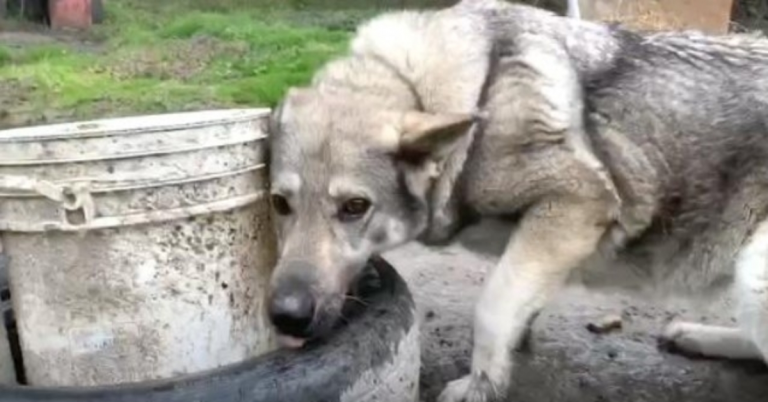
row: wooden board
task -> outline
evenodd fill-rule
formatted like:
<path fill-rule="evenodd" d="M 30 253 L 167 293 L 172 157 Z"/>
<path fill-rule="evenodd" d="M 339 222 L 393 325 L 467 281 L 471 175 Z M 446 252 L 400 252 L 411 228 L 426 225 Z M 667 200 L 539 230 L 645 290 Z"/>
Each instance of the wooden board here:
<path fill-rule="evenodd" d="M 730 25 L 733 0 L 579 0 L 582 10 L 582 16 L 587 19 L 606 21 L 618 21 L 632 27 L 643 29 L 694 29 L 716 34 L 727 32 Z"/>

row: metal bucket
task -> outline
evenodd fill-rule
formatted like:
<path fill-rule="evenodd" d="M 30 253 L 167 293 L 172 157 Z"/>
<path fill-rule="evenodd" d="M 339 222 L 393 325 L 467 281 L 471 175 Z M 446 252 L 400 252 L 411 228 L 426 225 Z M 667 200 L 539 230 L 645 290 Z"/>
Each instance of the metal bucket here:
<path fill-rule="evenodd" d="M 10 259 L 9 280 L 27 381 L 32 386 L 90 386 L 160 379 L 213 368 L 256 356 L 274 348 L 273 336 L 264 311 L 263 299 L 275 259 L 275 240 L 270 220 L 265 163 L 265 109 L 211 111 L 136 117 L 0 131 L 0 231 L 5 251 Z"/>

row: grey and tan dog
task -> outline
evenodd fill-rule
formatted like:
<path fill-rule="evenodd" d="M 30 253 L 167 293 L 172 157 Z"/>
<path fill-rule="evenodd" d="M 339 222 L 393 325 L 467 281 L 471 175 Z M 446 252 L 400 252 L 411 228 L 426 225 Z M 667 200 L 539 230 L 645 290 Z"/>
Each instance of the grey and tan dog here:
<path fill-rule="evenodd" d="M 738 301 L 738 329 L 672 322 L 663 336 L 685 351 L 730 358 L 766 358 L 768 349 L 768 40 L 753 35 L 707 36 L 691 32 L 635 33 L 616 27 L 561 17 L 543 10 L 492 0 L 468 0 L 439 11 L 404 11 L 382 15 L 361 26 L 347 55 L 325 65 L 307 88 L 293 88 L 275 110 L 271 124 L 271 188 L 280 241 L 280 259 L 274 274 L 270 299 L 271 319 L 289 345 L 298 346 L 306 339 L 326 334 L 338 319 L 348 287 L 369 257 L 413 240 L 440 244 L 480 216 L 520 218 L 496 267 L 488 273 L 476 310 L 472 369 L 467 376 L 449 383 L 439 398 L 443 402 L 503 401 L 513 366 L 511 349 L 517 345 L 533 317 L 570 281 L 660 295 L 684 295 L 708 300 L 724 289 L 732 289 Z"/>

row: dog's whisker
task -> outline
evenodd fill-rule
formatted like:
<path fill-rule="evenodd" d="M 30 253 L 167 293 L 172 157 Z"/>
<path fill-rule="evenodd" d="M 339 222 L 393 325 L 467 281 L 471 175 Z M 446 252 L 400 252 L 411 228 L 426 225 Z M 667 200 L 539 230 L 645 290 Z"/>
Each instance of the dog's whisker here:
<path fill-rule="evenodd" d="M 345 295 L 345 299 L 348 300 L 354 301 L 364 306 L 369 306 L 369 303 L 362 299 L 358 297 L 350 295 Z"/>

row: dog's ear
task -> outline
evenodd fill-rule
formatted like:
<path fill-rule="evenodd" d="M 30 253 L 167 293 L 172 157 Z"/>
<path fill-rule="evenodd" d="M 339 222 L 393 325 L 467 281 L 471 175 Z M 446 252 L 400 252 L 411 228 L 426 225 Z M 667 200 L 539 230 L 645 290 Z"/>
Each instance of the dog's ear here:
<path fill-rule="evenodd" d="M 312 95 L 312 92 L 310 88 L 293 86 L 288 88 L 285 93 L 284 98 L 284 102 L 289 102 L 295 105 L 304 103 L 310 100 Z"/>
<path fill-rule="evenodd" d="M 271 136 L 275 136 L 280 134 L 280 125 L 283 115 L 284 110 L 304 104 L 312 100 L 312 94 L 309 89 L 301 87 L 289 87 L 283 96 L 273 107 L 269 115 L 267 122 L 267 133 Z"/>
<path fill-rule="evenodd" d="M 280 121 L 282 117 L 282 113 L 284 105 L 285 100 L 281 100 L 277 102 L 271 110 L 267 118 L 266 132 L 270 137 L 278 135 L 280 127 Z"/>
<path fill-rule="evenodd" d="M 471 126 L 477 119 L 475 115 L 467 114 L 456 114 L 446 113 L 436 114 L 414 111 L 403 112 L 401 123 L 401 130 L 398 148 L 398 155 L 401 159 L 411 163 L 420 163 L 426 160 L 438 161 L 444 158 L 449 154 L 460 138 L 467 134 Z"/>

